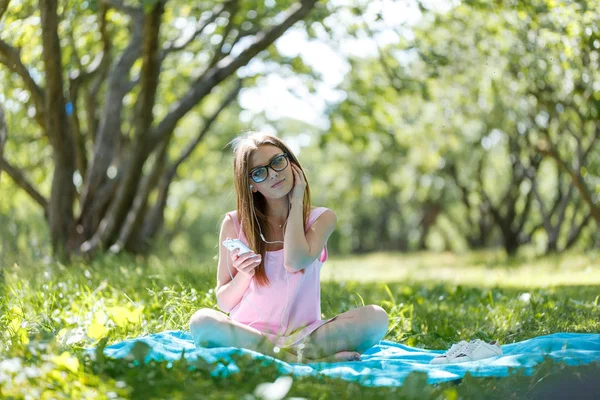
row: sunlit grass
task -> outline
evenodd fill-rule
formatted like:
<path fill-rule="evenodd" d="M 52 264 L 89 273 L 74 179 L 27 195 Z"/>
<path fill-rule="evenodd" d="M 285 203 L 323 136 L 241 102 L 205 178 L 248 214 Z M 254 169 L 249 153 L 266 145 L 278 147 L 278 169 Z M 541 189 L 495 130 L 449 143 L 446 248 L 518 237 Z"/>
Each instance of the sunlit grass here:
<path fill-rule="evenodd" d="M 506 257 L 502 251 L 482 251 L 459 255 L 451 253 L 415 253 L 407 255 L 396 253 L 375 253 L 361 256 L 343 257 L 334 257 L 327 261 L 322 271 L 322 280 L 326 281 L 395 282 L 439 282 L 486 287 L 496 286 L 530 288 L 563 285 L 600 285 L 600 259 L 599 255 L 565 254 L 553 256 L 541 256 L 531 255 L 513 259 Z"/>
<path fill-rule="evenodd" d="M 210 377 L 208 365 L 192 372 L 182 363 L 167 369 L 164 363 L 136 367 L 130 360 L 93 360 L 83 354 L 82 348 L 96 345 L 103 336 L 109 343 L 171 329 L 187 330 L 190 316 L 200 307 L 217 308 L 215 294 L 216 264 L 211 255 L 197 256 L 104 257 L 91 263 L 76 262 L 70 267 L 28 259 L 6 268 L 0 303 L 1 355 L 4 360 L 0 365 L 0 397 L 26 398 L 22 394 L 53 389 L 56 398 L 107 397 L 106 393 L 114 393 L 117 398 L 139 398 L 153 392 L 159 398 L 192 398 L 200 392 L 211 393 L 208 398 L 241 398 L 260 384 L 277 379 L 277 370 L 267 368 L 246 357 L 239 360 L 242 372 L 221 382 Z M 380 304 L 390 314 L 390 327 L 385 339 L 419 347 L 442 349 L 461 339 L 481 338 L 498 340 L 504 344 L 554 332 L 600 332 L 600 271 L 597 254 L 571 254 L 549 257 L 524 256 L 509 260 L 501 252 L 489 251 L 458 255 L 443 253 L 388 254 L 382 253 L 351 257 L 331 257 L 322 269 L 322 316 L 326 318 L 365 304 Z M 415 390 L 425 397 L 451 398 L 456 394 L 467 396 L 474 390 L 512 396 L 520 390 L 530 391 L 538 378 L 519 376 L 497 380 L 466 378 L 461 385 L 446 384 L 431 388 L 416 374 L 404 388 L 366 388 L 354 383 L 328 378 L 295 378 L 290 396 L 337 398 L 348 393 L 365 398 L 395 396 Z M 537 374 L 553 374 L 564 370 L 564 366 L 547 364 Z"/>

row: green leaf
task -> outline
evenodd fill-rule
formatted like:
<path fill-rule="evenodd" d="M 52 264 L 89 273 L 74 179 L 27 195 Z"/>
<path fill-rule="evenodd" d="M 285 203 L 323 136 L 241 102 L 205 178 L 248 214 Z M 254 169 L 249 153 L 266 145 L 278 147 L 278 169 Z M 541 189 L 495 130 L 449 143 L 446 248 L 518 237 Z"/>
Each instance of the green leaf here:
<path fill-rule="evenodd" d="M 108 330 L 104 325 L 97 322 L 93 322 L 88 328 L 86 333 L 88 337 L 92 338 L 93 339 L 99 339 L 103 337 L 107 334 Z"/>
<path fill-rule="evenodd" d="M 51 361 L 59 367 L 70 371 L 77 374 L 79 367 L 79 361 L 76 357 L 65 351 L 59 356 L 52 356 Z"/>

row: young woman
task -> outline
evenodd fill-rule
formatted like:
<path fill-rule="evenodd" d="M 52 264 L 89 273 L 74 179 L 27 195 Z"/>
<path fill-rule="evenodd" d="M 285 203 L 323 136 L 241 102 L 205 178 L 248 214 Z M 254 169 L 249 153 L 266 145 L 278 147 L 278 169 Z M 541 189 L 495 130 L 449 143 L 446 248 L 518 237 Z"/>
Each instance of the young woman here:
<path fill-rule="evenodd" d="M 212 309 L 201 309 L 191 317 L 190 330 L 197 346 L 210 347 L 242 347 L 296 362 L 360 360 L 360 354 L 379 342 L 386 334 L 389 322 L 387 313 L 379 306 L 371 305 L 353 309 L 325 320 L 321 320 L 320 299 L 320 270 L 327 257 L 326 242 L 336 226 L 336 213 L 324 207 L 311 207 L 309 186 L 299 162 L 290 149 L 277 137 L 261 133 L 252 133 L 234 138 L 234 178 L 238 210 L 227 213 L 221 227 L 219 242 L 219 254 L 216 295 L 219 308 L 230 316 Z M 241 255 L 237 249 L 230 253 L 221 243 L 228 238 L 239 238 L 251 251 Z"/>

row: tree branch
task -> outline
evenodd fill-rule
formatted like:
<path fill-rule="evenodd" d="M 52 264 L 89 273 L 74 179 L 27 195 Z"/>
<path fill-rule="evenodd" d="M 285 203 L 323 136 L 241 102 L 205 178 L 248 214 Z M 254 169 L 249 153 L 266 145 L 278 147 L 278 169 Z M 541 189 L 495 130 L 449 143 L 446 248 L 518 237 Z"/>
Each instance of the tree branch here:
<path fill-rule="evenodd" d="M 46 214 L 48 208 L 48 202 L 34 187 L 25 176 L 21 170 L 17 168 L 12 166 L 8 161 L 2 158 L 3 168 L 11 178 L 15 184 L 22 188 L 31 198 L 43 208 Z"/>
<path fill-rule="evenodd" d="M 110 247 L 110 251 L 115 254 L 120 252 L 125 247 L 138 223 L 140 215 L 147 205 L 148 197 L 157 179 L 161 169 L 160 166 L 166 156 L 166 152 L 168 145 L 168 141 L 160 149 L 158 158 L 149 176 L 145 176 L 140 185 L 135 197 L 132 205 L 127 214 L 122 227 L 121 227 L 117 241 Z"/>
<path fill-rule="evenodd" d="M 534 233 L 539 229 L 545 228 L 543 222 L 538 223 L 538 224 L 533 226 L 528 233 L 523 234 L 526 238 L 525 242 L 530 242 L 532 238 Z"/>
<path fill-rule="evenodd" d="M 535 182 L 537 174 L 541 161 L 542 157 L 536 154 L 529 157 L 530 165 L 529 167 L 523 166 L 522 165 L 523 171 L 520 175 L 520 179 L 518 185 L 520 185 L 527 177 Z M 533 181 L 532 183 L 532 187 L 528 193 L 527 192 L 526 203 L 519 222 L 518 223 L 517 232 L 522 232 L 523 228 L 525 224 L 529 218 L 529 213 L 532 202 L 534 196 L 533 187 Z"/>
<path fill-rule="evenodd" d="M 84 71 L 84 68 L 80 58 L 77 52 L 77 47 L 75 41 L 74 34 L 73 30 L 74 30 L 73 26 L 70 26 L 66 31 L 66 35 L 69 43 L 72 48 L 71 55 L 72 60 L 80 71 Z"/>
<path fill-rule="evenodd" d="M 80 240 L 77 242 L 80 243 L 91 237 L 96 231 L 101 221 L 104 217 L 112 199 L 115 195 L 117 189 L 123 178 L 124 172 L 129 166 L 129 160 L 123 157 L 117 167 L 117 173 L 115 177 L 106 181 L 97 191 L 94 197 L 94 202 L 78 216 L 77 224 L 77 231 L 80 235 Z"/>
<path fill-rule="evenodd" d="M 81 209 L 84 214 L 86 209 L 93 201 L 94 195 L 105 178 L 107 170 L 114 158 L 122 134 L 121 131 L 122 101 L 126 93 L 129 72 L 132 66 L 139 57 L 141 52 L 143 16 L 140 12 L 131 17 L 131 23 L 132 36 L 129 43 L 111 70 L 108 82 L 108 86 L 94 147 L 93 160 L 86 177 L 81 199 Z"/>
<path fill-rule="evenodd" d="M 157 199 L 153 208 L 145 220 L 142 236 L 142 241 L 147 242 L 155 235 L 162 223 L 164 216 L 164 209 L 167 200 L 169 187 L 176 175 L 178 167 L 191 155 L 193 151 L 210 129 L 213 124 L 224 109 L 228 107 L 236 98 L 242 86 L 242 80 L 238 80 L 237 84 L 229 93 L 222 102 L 219 108 L 207 119 L 197 137 L 189 143 L 177 159 L 165 172 L 161 178 L 159 186 Z"/>
<path fill-rule="evenodd" d="M 211 12 L 211 15 L 203 20 L 199 20 L 196 28 L 192 34 L 180 44 L 176 44 L 183 38 L 179 38 L 169 43 L 170 44 L 162 49 L 161 54 L 161 63 L 169 54 L 183 50 L 199 36 L 209 24 L 213 23 L 220 14 L 226 9 L 227 3 L 221 3 L 214 7 Z"/>
<path fill-rule="evenodd" d="M 389 64 L 385 59 L 385 55 L 377 44 L 377 48 L 380 62 L 383 67 L 384 72 L 388 78 L 388 81 L 397 93 L 402 94 L 406 93 L 408 87 L 399 86 L 399 82 L 404 82 L 408 83 L 419 84 L 423 89 L 424 84 L 413 79 L 405 77 L 400 76 Z"/>
<path fill-rule="evenodd" d="M 185 149 L 171 167 L 174 172 L 192 153 L 196 146 L 198 145 L 209 130 L 212 125 L 216 120 L 222 111 L 230 105 L 237 97 L 242 87 L 242 81 L 241 79 L 237 81 L 235 86 L 229 93 L 222 102 L 219 108 L 205 121 L 203 129 L 199 133 L 197 137 L 187 145 Z"/>
<path fill-rule="evenodd" d="M 488 206 L 493 216 L 496 220 L 498 224 L 503 224 L 503 219 L 498 209 L 495 208 L 486 192 L 484 187 L 482 174 L 483 164 L 483 158 L 479 160 L 479 165 L 477 171 L 477 177 L 479 185 L 482 198 Z"/>
<path fill-rule="evenodd" d="M 533 189 L 531 189 L 527 194 L 525 207 L 524 207 L 520 220 L 517 225 L 517 231 L 518 233 L 522 232 L 524 226 L 528 219 L 528 216 L 532 201 L 533 197 Z"/>
<path fill-rule="evenodd" d="M 400 83 L 403 82 L 415 84 L 419 84 L 424 89 L 424 85 L 411 78 L 401 76 L 396 72 L 398 68 L 392 67 L 385 57 L 386 54 L 379 45 L 379 43 L 375 42 L 378 54 L 379 61 L 383 68 L 383 70 L 388 79 L 388 81 L 392 88 L 398 93 L 402 95 L 407 92 L 407 87 L 400 86 Z M 371 38 L 375 37 L 375 33 L 370 27 L 368 22 L 363 19 L 363 27 Z M 400 32 L 396 32 L 400 38 L 403 36 Z"/>
<path fill-rule="evenodd" d="M 4 115 L 4 109 L 0 103 L 0 183 L 1 179 L 4 161 L 3 155 L 4 147 L 7 139 L 8 133 L 6 122 Z"/>
<path fill-rule="evenodd" d="M 584 165 L 585 161 L 594 147 L 595 147 L 596 143 L 600 136 L 600 126 L 597 122 L 596 125 L 596 129 L 595 127 L 594 135 L 591 140 L 587 149 L 584 150 L 582 156 L 580 163 L 582 165 Z"/>
<path fill-rule="evenodd" d="M 580 193 L 580 194 L 590 208 L 593 217 L 597 223 L 600 223 L 600 207 L 594 203 L 591 191 L 587 186 L 580 174 L 579 171 L 574 171 L 564 162 L 553 148 L 546 146 L 538 146 L 538 150 L 540 153 L 553 159 L 562 170 L 569 174 L 574 184 Z"/>
<path fill-rule="evenodd" d="M 1 20 L 8 7 L 10 0 L 0 0 L 0 20 Z"/>
<path fill-rule="evenodd" d="M 179 120 L 213 89 L 217 85 L 231 75 L 241 67 L 245 65 L 255 56 L 270 45 L 286 31 L 290 27 L 298 21 L 305 17 L 314 6 L 317 0 L 305 0 L 300 3 L 290 7 L 287 18 L 284 21 L 265 32 L 257 34 L 256 41 L 234 58 L 227 57 L 219 62 L 216 66 L 205 71 L 196 81 L 180 101 L 172 106 L 170 111 L 166 116 L 153 131 L 152 144 L 154 146 L 172 132 Z"/>
<path fill-rule="evenodd" d="M 110 52 L 112 45 L 107 32 L 107 22 L 106 18 L 108 7 L 106 4 L 102 3 L 99 8 L 99 29 L 102 40 L 103 47 L 102 51 L 98 54 L 90 64 L 87 71 L 77 55 L 75 42 L 72 30 L 69 30 L 69 40 L 73 50 L 72 54 L 76 65 L 78 65 L 78 69 L 70 73 L 70 80 L 76 82 L 79 86 L 84 86 L 92 79 L 92 92 L 96 94 L 102 81 L 103 81 L 110 66 Z"/>
<path fill-rule="evenodd" d="M 260 32 L 261 32 L 261 28 L 260 27 L 256 27 L 254 28 L 243 32 L 239 32 L 239 33 L 231 43 L 231 45 L 228 51 L 224 51 L 223 54 L 227 56 L 228 55 L 229 55 L 235 46 L 242 38 L 250 36 L 254 36 Z"/>
<path fill-rule="evenodd" d="M 36 120 L 45 131 L 47 131 L 46 126 L 44 100 L 45 96 L 44 91 L 33 79 L 26 66 L 22 62 L 20 56 L 20 51 L 0 39 L 0 63 L 4 64 L 13 72 L 20 76 L 30 93 L 36 109 Z"/>
<path fill-rule="evenodd" d="M 567 207 L 571 198 L 573 194 L 573 190 L 574 190 L 571 184 L 567 193 L 561 201 L 557 209 L 558 213 L 556 222 L 555 227 L 555 234 L 557 238 L 559 235 L 560 229 L 564 221 Z"/>
<path fill-rule="evenodd" d="M 574 186 L 565 181 L 571 179 L 565 176 L 564 171 L 557 167 L 557 195 L 548 216 L 554 215 L 557 210 L 562 206 L 563 201 L 567 203 L 569 202 Z M 564 199 L 565 196 L 563 186 L 568 186 L 567 194 L 566 195 L 566 199 Z"/>
<path fill-rule="evenodd" d="M 576 242 L 584 228 L 589 224 L 592 219 L 592 215 L 589 211 L 583 218 L 579 225 L 575 225 L 575 218 L 573 218 L 571 227 L 570 231 L 568 235 L 567 242 L 564 249 L 567 250 L 573 246 Z M 574 210 L 574 216 L 577 215 Z"/>
<path fill-rule="evenodd" d="M 445 169 L 456 186 L 460 191 L 460 198 L 464 206 L 465 206 L 468 224 L 469 229 L 473 229 L 473 226 L 477 225 L 477 221 L 473 221 L 472 210 L 472 205 L 469 199 L 469 191 L 467 187 L 460 182 L 460 178 L 458 176 L 458 172 L 454 163 L 452 163 Z M 447 218 L 451 220 L 458 228 L 463 224 L 457 224 L 458 220 L 454 219 L 454 215 L 450 216 L 451 213 L 446 213 Z"/>
<path fill-rule="evenodd" d="M 550 215 L 546 210 L 546 208 L 542 198 L 537 189 L 537 181 L 534 177 L 530 177 L 532 188 L 531 187 L 532 192 L 538 203 L 540 213 L 542 217 L 543 225 L 547 231 L 550 229 Z"/>
<path fill-rule="evenodd" d="M 87 154 L 86 152 L 84 135 L 81 130 L 81 125 L 79 120 L 78 109 L 79 90 L 80 88 L 78 80 L 70 80 L 69 89 L 69 97 L 72 109 L 70 117 L 71 125 L 74 134 L 75 144 L 75 155 L 77 168 L 83 178 L 86 176 L 87 166 Z"/>
<path fill-rule="evenodd" d="M 102 0 L 103 3 L 111 7 L 119 10 L 131 15 L 136 15 L 142 12 L 142 9 L 137 7 L 129 6 L 124 4 L 124 0 Z"/>
<path fill-rule="evenodd" d="M 476 225 L 476 221 L 473 221 L 473 218 L 471 214 L 472 206 L 471 202 L 469 198 L 469 191 L 467 187 L 461 183 L 458 174 L 455 163 L 453 163 L 446 169 L 450 176 L 460 191 L 461 197 L 462 202 L 466 209 L 467 218 L 470 229 L 475 225 Z M 450 213 L 446 213 L 447 216 Z"/>
<path fill-rule="evenodd" d="M 215 50 L 212 58 L 208 65 L 210 69 L 215 66 L 225 55 L 223 51 L 223 47 L 225 44 L 228 37 L 234 26 L 233 20 L 234 20 L 236 15 L 239 10 L 239 0 L 230 0 L 227 4 L 225 9 L 229 14 L 228 22 L 223 33 L 221 43 L 217 46 Z"/>
<path fill-rule="evenodd" d="M 178 158 L 165 172 L 161 178 L 159 185 L 157 198 L 153 208 L 145 220 L 142 236 L 142 241 L 146 243 L 154 236 L 162 224 L 164 217 L 164 209 L 167 199 L 170 185 L 175 177 L 178 168 L 192 153 L 195 148 L 201 141 L 221 113 L 229 104 L 235 100 L 242 86 L 242 82 L 240 79 L 236 85 L 230 92 L 222 102 L 219 108 L 207 119 L 197 137 L 188 144 L 182 153 Z"/>
<path fill-rule="evenodd" d="M 82 80 L 87 82 L 88 78 L 92 78 L 89 87 L 84 87 L 84 101 L 87 118 L 88 134 L 91 134 L 91 139 L 95 142 L 99 124 L 97 115 L 98 103 L 97 98 L 101 85 L 107 78 L 112 60 L 112 43 L 107 31 L 107 18 L 108 6 L 101 3 L 99 11 L 100 26 L 99 30 L 101 35 L 103 45 L 103 49 L 100 57 L 96 57 L 90 66 L 91 71 L 84 73 Z"/>
<path fill-rule="evenodd" d="M 158 47 L 161 22 L 164 11 L 164 0 L 154 3 L 152 11 L 143 15 L 142 30 L 142 64 L 140 80 L 141 88 L 135 107 L 134 132 L 134 150 L 131 156 L 131 166 L 125 173 L 122 184 L 117 192 L 116 197 L 99 227 L 92 239 L 81 246 L 85 253 L 93 252 L 97 248 L 104 245 L 118 233 L 118 228 L 124 221 L 127 216 L 128 211 L 135 199 L 139 184 L 139 179 L 143 173 L 142 168 L 151 150 L 148 138 L 153 119 L 153 114 L 152 110 L 154 105 L 160 69 L 160 57 Z"/>

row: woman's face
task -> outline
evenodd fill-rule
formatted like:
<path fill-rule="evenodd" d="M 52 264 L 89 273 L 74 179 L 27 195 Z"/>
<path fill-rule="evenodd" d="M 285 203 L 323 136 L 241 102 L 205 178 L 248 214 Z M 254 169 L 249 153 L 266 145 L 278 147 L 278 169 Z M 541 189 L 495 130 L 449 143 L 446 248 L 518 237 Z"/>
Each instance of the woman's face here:
<path fill-rule="evenodd" d="M 249 159 L 249 172 L 256 178 L 265 179 L 258 183 L 249 176 L 250 184 L 254 187 L 253 192 L 257 191 L 263 194 L 267 198 L 279 198 L 288 194 L 293 187 L 293 175 L 289 159 L 283 157 L 277 158 L 285 153 L 278 147 L 271 145 L 262 145 L 252 153 Z M 266 169 L 266 175 L 263 171 L 255 170 L 259 167 L 264 167 L 270 164 Z M 278 172 L 274 169 L 280 169 L 284 168 Z"/>

